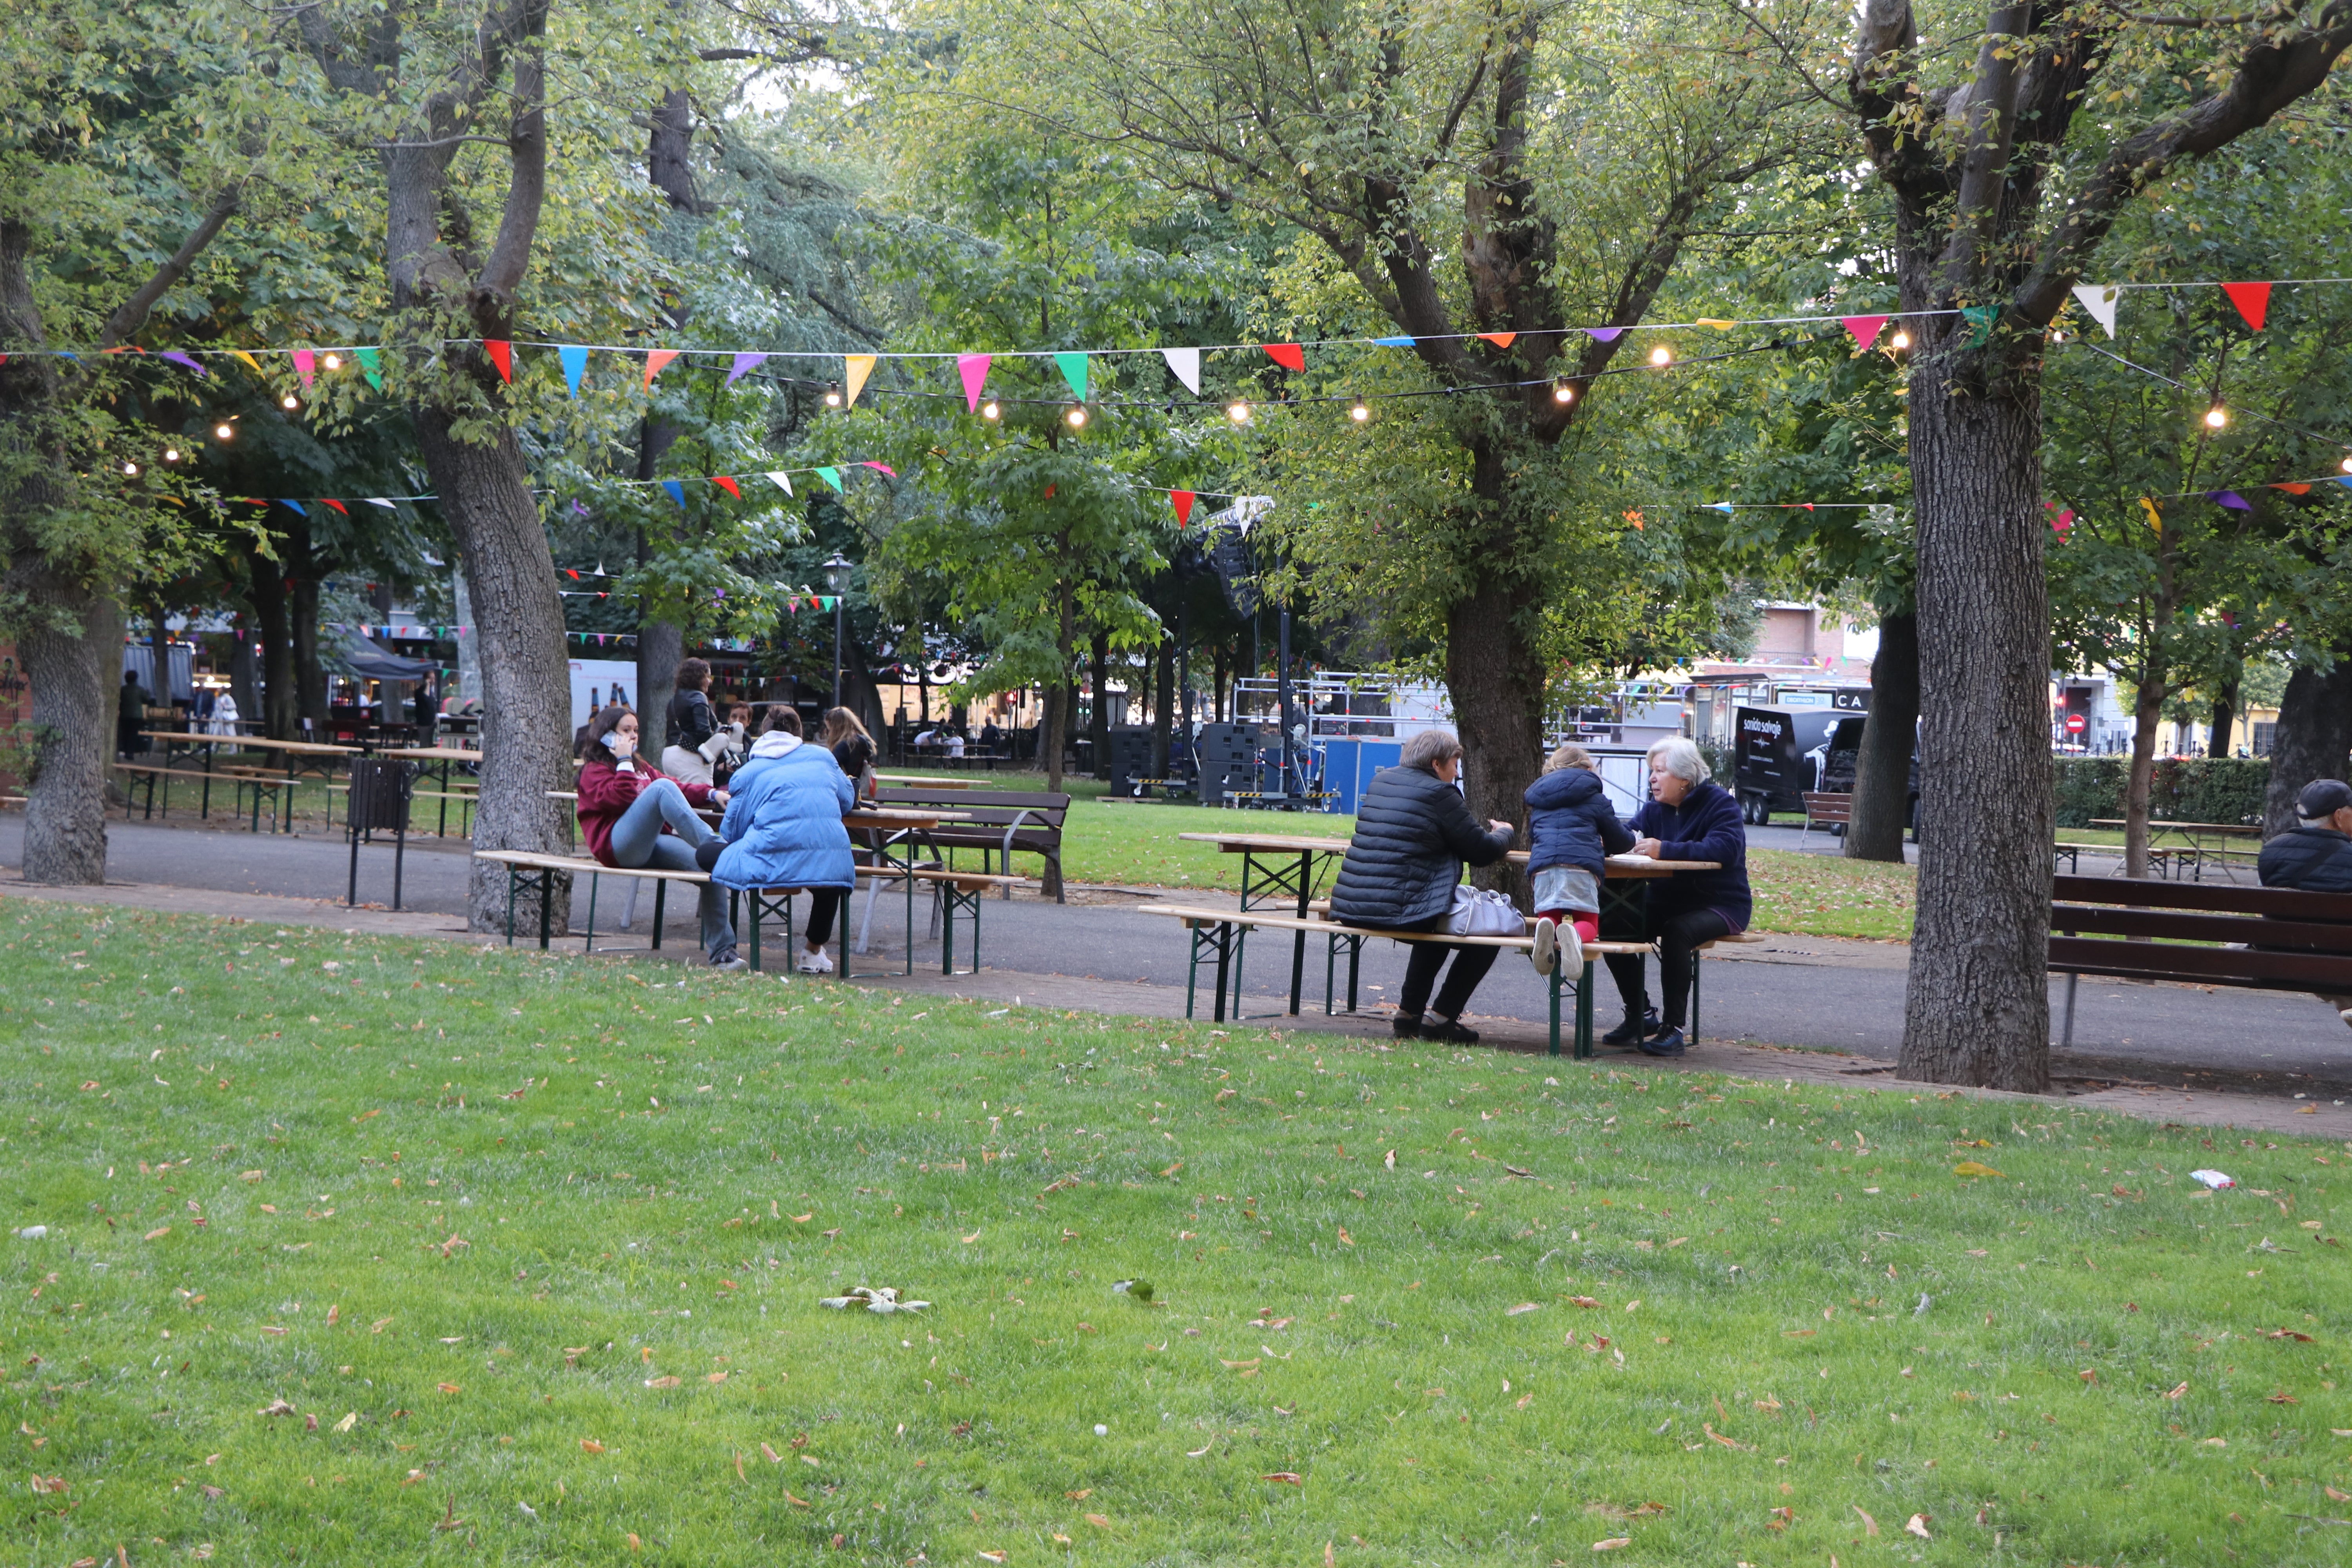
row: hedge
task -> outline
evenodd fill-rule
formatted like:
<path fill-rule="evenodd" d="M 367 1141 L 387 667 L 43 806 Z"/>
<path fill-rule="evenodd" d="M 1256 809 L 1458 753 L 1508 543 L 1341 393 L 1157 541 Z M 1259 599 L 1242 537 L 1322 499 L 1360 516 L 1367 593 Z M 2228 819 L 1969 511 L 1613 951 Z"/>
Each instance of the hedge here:
<path fill-rule="evenodd" d="M 2257 826 L 2263 818 L 2270 770 L 2267 758 L 2158 758 L 2154 764 L 2150 787 L 2150 816 L 2155 820 Z M 2057 825 L 2065 828 L 2084 828 L 2095 819 L 2122 819 L 2129 762 L 2127 755 L 2101 755 L 2055 758 Z"/>

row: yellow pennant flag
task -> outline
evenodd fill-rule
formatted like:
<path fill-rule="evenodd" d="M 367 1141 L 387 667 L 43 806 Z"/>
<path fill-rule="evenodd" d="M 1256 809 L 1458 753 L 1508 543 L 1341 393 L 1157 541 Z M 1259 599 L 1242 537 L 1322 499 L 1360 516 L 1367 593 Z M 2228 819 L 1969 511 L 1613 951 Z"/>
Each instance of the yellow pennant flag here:
<path fill-rule="evenodd" d="M 229 352 L 233 357 L 244 363 L 257 374 L 262 374 L 262 368 L 257 360 L 247 351 L 233 349 Z"/>
<path fill-rule="evenodd" d="M 853 406 L 877 362 L 877 356 L 871 354 L 845 355 L 845 406 Z"/>
<path fill-rule="evenodd" d="M 1722 331 L 1728 331 L 1738 324 L 1736 321 L 1721 319 L 1697 318 L 1696 324 Z"/>
<path fill-rule="evenodd" d="M 2151 498 L 2143 497 L 2138 500 L 2147 514 L 2152 529 L 2160 534 L 2162 531 L 2162 523 L 2160 511 Z"/>

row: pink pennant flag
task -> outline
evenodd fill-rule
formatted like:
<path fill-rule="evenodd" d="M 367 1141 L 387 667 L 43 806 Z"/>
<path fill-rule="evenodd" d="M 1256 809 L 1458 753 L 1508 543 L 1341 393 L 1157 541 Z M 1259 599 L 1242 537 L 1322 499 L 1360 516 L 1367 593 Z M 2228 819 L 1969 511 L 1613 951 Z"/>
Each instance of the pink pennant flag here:
<path fill-rule="evenodd" d="M 1171 504 L 1179 522 L 1180 530 L 1187 525 L 1196 499 L 1196 492 L 1186 489 L 1172 489 L 1170 493 Z"/>
<path fill-rule="evenodd" d="M 500 340 L 487 340 L 484 345 L 504 382 L 512 384 L 512 342 Z"/>
<path fill-rule="evenodd" d="M 1847 316 L 1841 318 L 1841 323 L 1853 338 L 1859 350 L 1867 351 L 1872 348 L 1880 332 L 1890 317 L 1885 314 Z"/>
<path fill-rule="evenodd" d="M 2252 330 L 2259 331 L 2263 328 L 2270 294 L 2273 285 L 2269 282 L 2232 282 L 2220 285 L 2223 290 Z"/>
<path fill-rule="evenodd" d="M 992 354 L 960 354 L 957 358 L 958 370 L 967 395 L 968 412 L 976 411 L 992 363 Z"/>
<path fill-rule="evenodd" d="M 1276 363 L 1293 372 L 1303 372 L 1304 364 L 1303 346 L 1294 343 L 1266 343 L 1259 345 Z"/>
<path fill-rule="evenodd" d="M 669 363 L 678 357 L 680 351 L 675 351 L 656 349 L 648 352 L 644 373 L 644 384 L 648 387 L 657 374 Z"/>
<path fill-rule="evenodd" d="M 307 390 L 312 384 L 315 373 L 315 353 L 308 349 L 297 349 L 292 352 L 292 360 L 303 387 Z"/>
<path fill-rule="evenodd" d="M 898 477 L 894 469 L 883 463 L 868 460 L 858 465 L 881 473 L 894 479 Z"/>

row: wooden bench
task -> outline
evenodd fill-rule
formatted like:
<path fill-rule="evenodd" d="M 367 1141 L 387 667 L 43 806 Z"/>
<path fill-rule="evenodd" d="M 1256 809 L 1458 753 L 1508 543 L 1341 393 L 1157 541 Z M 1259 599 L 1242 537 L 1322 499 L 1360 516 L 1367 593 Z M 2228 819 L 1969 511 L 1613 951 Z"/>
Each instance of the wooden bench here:
<path fill-rule="evenodd" d="M 1194 1016 L 1198 969 L 1204 952 L 1216 955 L 1218 989 L 1213 1021 L 1224 1021 L 1229 965 L 1236 938 L 1252 929 L 1315 932 L 1351 941 L 1355 952 L 1369 939 L 1504 948 L 1525 952 L 1532 950 L 1532 935 L 1466 937 L 1349 926 L 1327 918 L 1301 917 L 1262 910 L 1245 912 L 1173 905 L 1142 905 L 1142 913 L 1178 919 L 1192 934 L 1187 988 L 1187 1018 Z M 1560 1004 L 1563 986 L 1574 990 L 1573 1054 L 1580 1060 L 1592 1056 L 1592 990 L 1594 956 L 1648 952 L 1646 944 L 1612 942 L 1584 942 L 1585 961 L 1579 977 L 1566 979 L 1566 964 L 1556 964 L 1549 977 L 1549 1054 L 1560 1055 Z M 1335 1015 L 1330 970 L 1327 963 L 1326 1016 Z M 1351 977 L 1349 1011 L 1355 1009 Z"/>
<path fill-rule="evenodd" d="M 115 772 L 134 775 L 132 785 L 126 786 L 125 821 L 129 820 L 134 799 L 137 780 L 143 777 L 146 786 L 145 809 L 142 820 L 153 820 L 157 807 L 156 792 L 158 779 L 163 782 L 162 808 L 164 818 L 168 820 L 170 782 L 173 779 L 201 780 L 205 788 L 199 816 L 209 817 L 209 784 L 217 780 L 228 783 L 228 776 L 198 770 L 174 768 L 163 764 L 115 763 Z"/>
<path fill-rule="evenodd" d="M 941 973 L 944 977 L 978 971 L 982 897 L 992 888 L 1003 888 L 1009 897 L 1010 886 L 1029 879 L 930 866 L 858 865 L 856 876 L 868 886 L 868 899 L 855 951 L 866 952 L 875 895 L 883 882 L 896 880 L 907 884 L 907 974 L 912 974 L 912 899 L 917 884 L 929 885 L 934 893 L 931 925 L 942 936 Z M 960 972 L 954 967 L 953 921 L 959 912 L 969 915 L 971 922 L 971 970 Z M 847 944 L 845 936 L 843 970 L 846 971 Z M 841 918 L 845 928 L 847 912 L 845 908 Z"/>
<path fill-rule="evenodd" d="M 1806 822 L 1801 835 L 1801 845 L 1812 827 L 1817 825 L 1834 829 L 1844 829 L 1850 826 L 1853 796 L 1849 793 L 1817 792 L 1807 791 L 1801 795 Z"/>
<path fill-rule="evenodd" d="M 2079 979 L 2084 974 L 2352 997 L 2352 895 L 2273 889 L 2105 878 L 2054 878 L 2047 967 L 2068 976 L 2063 1045 L 2070 1045 Z"/>
<path fill-rule="evenodd" d="M 929 807 L 954 813 L 961 820 L 940 824 L 915 835 L 921 842 L 945 854 L 950 868 L 955 848 L 980 849 L 985 871 L 992 855 L 1001 872 L 1010 875 L 1013 852 L 1039 854 L 1045 862 L 1044 886 L 1058 902 L 1066 902 L 1062 882 L 1061 850 L 1065 820 L 1072 797 L 1066 793 L 961 789 L 942 791 L 928 786 L 880 786 L 874 804 L 885 807 Z M 1003 896 L 1011 898 L 1011 884 L 1007 882 Z"/>
<path fill-rule="evenodd" d="M 411 801 L 423 800 L 457 801 L 461 803 L 460 836 L 465 836 L 470 831 L 467 822 L 471 811 L 479 805 L 479 789 L 459 789 L 443 790 L 414 789 L 411 793 Z M 350 794 L 351 785 L 330 784 L 323 786 L 329 797 L 328 825 L 332 826 L 333 795 Z M 446 837 L 446 832 L 437 827 L 436 837 Z M 442 824 L 446 827 L 446 804 Z"/>

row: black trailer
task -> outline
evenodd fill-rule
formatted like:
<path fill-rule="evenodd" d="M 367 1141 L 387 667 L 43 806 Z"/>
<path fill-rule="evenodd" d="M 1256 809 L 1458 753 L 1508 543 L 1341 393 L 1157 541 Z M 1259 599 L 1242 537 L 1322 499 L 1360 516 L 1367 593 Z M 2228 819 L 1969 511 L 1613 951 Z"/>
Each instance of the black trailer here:
<path fill-rule="evenodd" d="M 1765 825 L 1774 811 L 1802 813 L 1802 794 L 1822 789 L 1823 747 L 1842 721 L 1854 723 L 1857 742 L 1859 726 L 1851 714 L 1830 709 L 1742 707 L 1735 710 L 1736 790 L 1745 823 Z"/>

